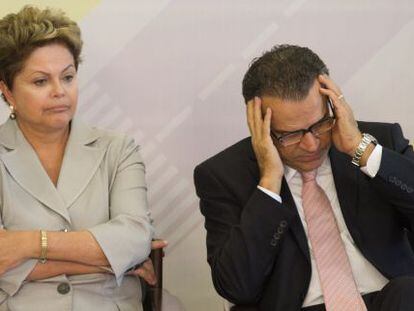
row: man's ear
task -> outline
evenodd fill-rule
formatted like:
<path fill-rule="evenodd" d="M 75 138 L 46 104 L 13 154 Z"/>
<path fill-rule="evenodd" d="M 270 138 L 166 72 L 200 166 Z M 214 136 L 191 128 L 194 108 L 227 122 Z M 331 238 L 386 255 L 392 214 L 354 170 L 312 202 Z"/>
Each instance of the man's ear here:
<path fill-rule="evenodd" d="M 14 99 L 12 94 L 10 90 L 6 84 L 2 79 L 0 82 L 0 90 L 2 93 L 3 99 L 5 99 L 8 104 L 14 106 Z"/>

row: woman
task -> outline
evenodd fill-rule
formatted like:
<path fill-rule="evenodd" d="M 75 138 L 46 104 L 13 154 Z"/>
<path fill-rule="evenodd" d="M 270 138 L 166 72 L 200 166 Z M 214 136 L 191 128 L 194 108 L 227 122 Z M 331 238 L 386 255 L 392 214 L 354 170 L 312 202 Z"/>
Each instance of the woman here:
<path fill-rule="evenodd" d="M 82 45 L 79 27 L 60 11 L 42 10 L 32 7 L 26 7 L 16 14 L 10 14 L 0 20 L 0 88 L 11 112 L 10 117 L 0 128 L 0 220 L 3 228 L 0 232 L 0 310 L 141 310 L 141 292 L 138 278 L 125 272 L 148 257 L 153 230 L 148 217 L 143 163 L 133 140 L 125 136 L 87 126 L 74 117 L 78 98 L 77 73 Z"/>

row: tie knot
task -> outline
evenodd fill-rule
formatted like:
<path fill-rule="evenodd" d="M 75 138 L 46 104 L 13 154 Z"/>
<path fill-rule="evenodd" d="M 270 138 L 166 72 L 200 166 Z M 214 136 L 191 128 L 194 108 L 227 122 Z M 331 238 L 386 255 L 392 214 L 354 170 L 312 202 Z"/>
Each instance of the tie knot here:
<path fill-rule="evenodd" d="M 302 177 L 303 183 L 308 183 L 306 182 L 314 181 L 316 177 L 316 173 L 317 171 L 315 170 L 311 170 L 313 171 L 303 172 L 301 173 Z"/>

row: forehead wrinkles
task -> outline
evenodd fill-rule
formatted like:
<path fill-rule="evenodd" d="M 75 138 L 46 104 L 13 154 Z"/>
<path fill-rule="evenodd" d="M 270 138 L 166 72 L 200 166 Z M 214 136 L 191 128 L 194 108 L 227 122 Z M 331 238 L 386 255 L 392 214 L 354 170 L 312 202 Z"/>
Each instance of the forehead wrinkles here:
<path fill-rule="evenodd" d="M 327 111 L 326 105 L 320 102 L 311 105 L 305 104 L 298 102 L 285 102 L 272 109 L 272 127 L 274 131 L 281 132 L 290 132 L 302 129 L 307 129 L 312 125 L 319 121 L 326 115 Z"/>

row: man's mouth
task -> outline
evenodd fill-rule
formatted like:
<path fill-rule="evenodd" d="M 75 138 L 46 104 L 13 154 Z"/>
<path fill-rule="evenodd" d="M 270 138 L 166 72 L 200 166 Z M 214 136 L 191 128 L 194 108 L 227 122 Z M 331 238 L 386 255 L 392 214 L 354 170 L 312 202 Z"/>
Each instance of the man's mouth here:
<path fill-rule="evenodd" d="M 311 162 L 317 160 L 319 160 L 321 156 L 320 153 L 315 154 L 309 155 L 299 157 L 298 160 L 305 162 Z"/>

